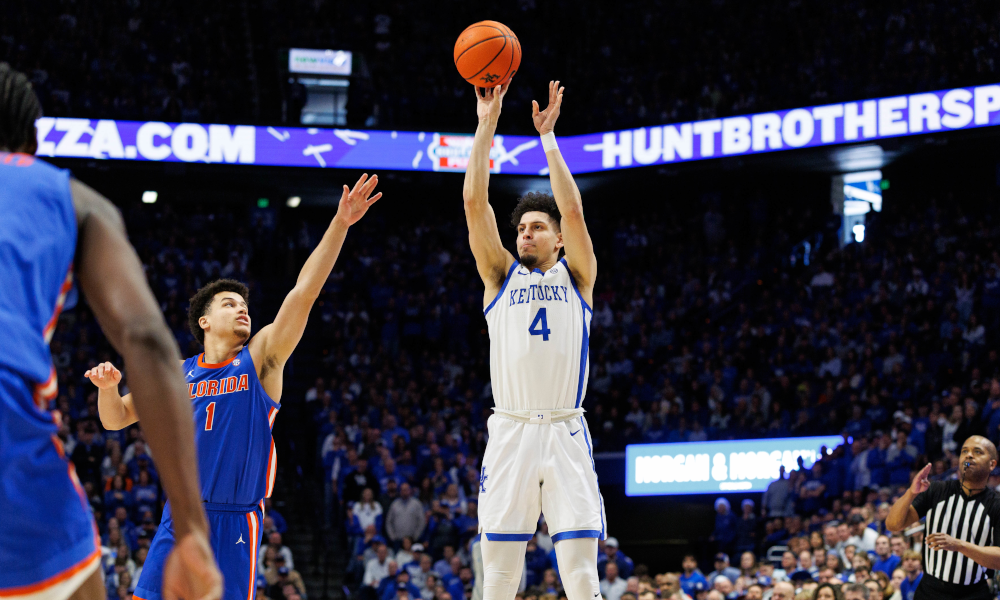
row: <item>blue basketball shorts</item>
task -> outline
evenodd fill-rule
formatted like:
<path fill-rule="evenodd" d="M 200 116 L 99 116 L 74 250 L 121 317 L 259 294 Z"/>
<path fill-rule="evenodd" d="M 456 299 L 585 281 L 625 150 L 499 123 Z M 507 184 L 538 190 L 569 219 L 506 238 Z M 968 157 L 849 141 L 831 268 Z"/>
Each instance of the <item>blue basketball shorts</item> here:
<path fill-rule="evenodd" d="M 262 503 L 247 505 L 205 503 L 211 545 L 220 570 L 224 578 L 223 600 L 255 600 L 258 551 L 261 545 L 263 512 Z M 175 539 L 169 501 L 152 542 L 140 577 L 133 595 L 133 600 L 162 600 L 162 574 L 168 556 L 174 546 Z"/>
<path fill-rule="evenodd" d="M 100 544 L 87 499 L 72 464 L 66 458 L 61 441 L 56 437 L 57 427 L 53 415 L 35 403 L 32 385 L 17 374 L 0 368 L 0 596 L 19 596 L 40 597 L 58 586 L 65 587 L 66 582 L 78 582 L 94 571 L 100 560 Z"/>

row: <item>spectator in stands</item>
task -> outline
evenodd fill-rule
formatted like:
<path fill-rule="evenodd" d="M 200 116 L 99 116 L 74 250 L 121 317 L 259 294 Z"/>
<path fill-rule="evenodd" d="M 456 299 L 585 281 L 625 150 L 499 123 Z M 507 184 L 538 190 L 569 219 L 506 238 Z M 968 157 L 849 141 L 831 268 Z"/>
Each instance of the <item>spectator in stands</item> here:
<path fill-rule="evenodd" d="M 389 565 L 390 559 L 388 549 L 385 543 L 379 542 L 376 547 L 376 556 L 365 563 L 364 575 L 362 581 L 363 585 L 377 588 L 379 584 L 389 573 Z"/>
<path fill-rule="evenodd" d="M 435 598 L 436 590 L 439 582 L 436 574 L 432 571 L 426 574 L 427 575 L 422 586 L 420 586 L 420 595 L 423 600 L 432 600 Z"/>
<path fill-rule="evenodd" d="M 415 561 L 403 567 L 410 573 L 410 580 L 418 587 L 422 589 L 428 588 L 433 589 L 433 586 L 429 586 L 426 582 L 427 578 L 433 576 L 435 583 L 440 577 L 433 569 L 433 560 L 429 554 L 421 553 L 419 557 L 419 564 Z M 422 550 L 423 546 L 415 543 L 414 548 L 418 547 Z"/>
<path fill-rule="evenodd" d="M 798 570 L 788 577 L 794 580 L 796 573 L 805 573 L 809 579 L 813 579 L 818 574 L 818 568 L 813 563 L 812 553 L 806 550 L 799 553 Z"/>
<path fill-rule="evenodd" d="M 740 595 L 735 590 L 733 582 L 727 577 L 723 575 L 719 575 L 714 579 L 713 588 L 714 590 L 719 592 L 727 599 L 732 600 Z"/>
<path fill-rule="evenodd" d="M 709 586 L 707 580 L 698 568 L 697 561 L 693 554 L 686 554 L 682 561 L 682 572 L 679 578 L 679 583 L 685 594 L 690 596 L 694 596 L 695 587 L 699 582 L 704 584 L 703 589 L 707 590 Z"/>
<path fill-rule="evenodd" d="M 620 578 L 626 579 L 632 575 L 635 567 L 634 562 L 620 550 L 617 538 L 613 537 L 608 537 L 603 544 L 603 553 L 599 550 L 597 563 L 599 576 L 603 578 L 606 565 L 612 563 L 617 564 Z"/>
<path fill-rule="evenodd" d="M 381 531 L 383 523 L 383 514 L 381 505 L 374 500 L 374 494 L 372 488 L 363 488 L 360 500 L 351 507 L 352 519 L 352 524 L 349 530 L 350 535 L 360 536 L 364 534 L 364 530 L 370 526 L 374 526 L 377 531 Z"/>
<path fill-rule="evenodd" d="M 922 566 L 922 557 L 920 553 L 912 550 L 909 550 L 904 553 L 902 563 L 905 574 L 905 578 L 900 584 L 898 588 L 903 600 L 913 600 L 917 588 L 923 575 Z"/>
<path fill-rule="evenodd" d="M 771 600 L 795 600 L 795 587 L 789 582 L 784 581 L 775 583 L 772 592 Z"/>
<path fill-rule="evenodd" d="M 854 514 L 849 519 L 852 535 L 847 541 L 847 545 L 853 545 L 861 552 L 871 552 L 875 550 L 875 542 L 878 537 L 878 533 L 867 526 L 865 517 L 860 514 Z"/>
<path fill-rule="evenodd" d="M 623 578 L 619 577 L 619 572 L 618 565 L 612 561 L 607 563 L 604 576 L 600 581 L 600 590 L 605 600 L 620 600 L 621 596 L 625 591 L 627 586 L 627 581 Z"/>
<path fill-rule="evenodd" d="M 367 488 L 372 490 L 373 494 L 380 490 L 377 481 L 368 470 L 368 460 L 359 457 L 355 470 L 347 476 L 343 488 L 343 500 L 348 503 L 356 502 L 361 498 L 363 490 Z"/>
<path fill-rule="evenodd" d="M 550 564 L 546 552 L 538 547 L 537 543 L 534 539 L 530 539 L 527 544 L 525 560 L 525 566 L 527 578 L 527 586 L 531 587 L 540 583 L 546 570 L 550 568 Z"/>
<path fill-rule="evenodd" d="M 782 553 L 780 568 L 774 570 L 773 576 L 774 581 L 789 581 L 791 574 L 798 570 L 798 562 L 795 553 L 789 550 L 787 550 Z"/>
<path fill-rule="evenodd" d="M 741 552 L 752 551 L 756 548 L 757 542 L 757 528 L 758 530 L 757 518 L 754 510 L 755 506 L 753 500 L 749 499 L 744 499 L 741 504 L 742 514 L 737 523 L 736 539 L 735 544 L 736 551 Z"/>
<path fill-rule="evenodd" d="M 852 558 L 853 570 L 849 578 L 850 583 L 862 583 L 870 577 L 871 573 L 871 563 L 866 554 L 858 553 Z"/>
<path fill-rule="evenodd" d="M 289 568 L 285 563 L 284 557 L 279 554 L 275 558 L 275 562 L 273 566 L 266 570 L 264 574 L 268 585 L 269 585 L 271 594 L 278 593 L 288 584 L 293 585 L 298 593 L 304 598 L 306 597 L 306 588 L 301 576 L 298 571 Z"/>
<path fill-rule="evenodd" d="M 725 498 L 720 497 L 715 502 L 716 517 L 715 520 L 715 527 L 710 540 L 715 542 L 719 552 L 728 553 L 733 551 L 736 537 L 737 519 L 731 512 L 731 507 L 729 501 Z"/>
<path fill-rule="evenodd" d="M 823 582 L 816 588 L 814 596 L 815 600 L 842 600 L 842 595 L 839 586 L 829 582 Z"/>
<path fill-rule="evenodd" d="M 294 569 L 294 562 L 291 550 L 287 546 L 283 545 L 281 534 L 276 531 L 270 534 L 268 538 L 268 545 L 275 549 L 276 553 L 284 557 L 286 565 L 291 569 Z"/>
<path fill-rule="evenodd" d="M 890 539 L 890 545 L 892 554 L 902 559 L 905 553 L 908 549 L 906 541 L 902 535 L 894 535 Z"/>
<path fill-rule="evenodd" d="M 871 568 L 872 572 L 881 572 L 891 577 L 894 570 L 900 566 L 901 562 L 901 558 L 892 553 L 889 537 L 885 535 L 879 535 L 876 540 L 875 545 L 875 551 L 876 557 L 872 564 Z"/>
<path fill-rule="evenodd" d="M 409 483 L 404 482 L 400 487 L 400 496 L 390 506 L 388 515 L 386 519 L 386 532 L 389 540 L 396 544 L 400 543 L 405 536 L 414 539 L 420 539 L 423 534 L 426 524 L 424 510 L 421 502 L 412 496 L 412 489 Z"/>
<path fill-rule="evenodd" d="M 434 564 L 433 569 L 441 578 L 448 578 L 452 573 L 452 560 L 455 556 L 455 548 L 451 545 L 445 545 L 442 550 L 442 558 L 440 559 Z"/>
<path fill-rule="evenodd" d="M 716 577 L 725 576 L 731 582 L 736 580 L 740 575 L 739 570 L 731 566 L 729 556 L 721 552 L 715 555 L 714 562 L 715 570 L 708 574 L 707 579 L 709 586 L 714 587 Z"/>

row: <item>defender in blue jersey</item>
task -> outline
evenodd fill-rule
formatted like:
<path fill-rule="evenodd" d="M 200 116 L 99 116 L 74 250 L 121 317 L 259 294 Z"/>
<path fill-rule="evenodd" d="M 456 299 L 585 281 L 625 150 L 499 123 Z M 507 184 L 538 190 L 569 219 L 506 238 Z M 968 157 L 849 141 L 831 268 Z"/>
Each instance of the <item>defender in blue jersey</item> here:
<path fill-rule="evenodd" d="M 295 286 L 285 299 L 273 323 L 251 336 L 247 286 L 237 281 L 224 279 L 207 284 L 190 299 L 189 325 L 197 340 L 204 345 L 204 352 L 182 362 L 193 410 L 201 489 L 211 531 L 211 543 L 225 579 L 225 600 L 253 600 L 256 594 L 257 553 L 262 540 L 263 500 L 271 495 L 275 478 L 276 458 L 271 432 L 281 397 L 284 365 L 302 336 L 311 309 L 334 266 L 348 231 L 382 195 L 371 196 L 378 179 L 362 176 L 351 191 L 345 184 L 339 208 L 321 241 L 302 268 Z M 99 388 L 99 413 L 106 428 L 119 429 L 137 421 L 130 395 L 122 397 L 116 389 L 122 373 L 106 362 L 86 374 Z M 161 600 L 160 586 L 165 558 L 175 543 L 171 506 L 168 502 L 133 595 L 136 600 Z"/>
<path fill-rule="evenodd" d="M 221 596 L 221 579 L 208 545 L 206 517 L 200 502 L 190 411 L 177 362 L 178 350 L 148 286 L 136 254 L 128 242 L 117 211 L 107 200 L 63 171 L 33 157 L 37 146 L 34 122 L 40 115 L 40 105 L 26 77 L 0 62 L 0 281 L 4 285 L 0 300 L 0 424 L 0 597 L 27 600 L 103 600 L 105 595 L 100 563 L 100 542 L 87 498 L 56 434 L 61 417 L 48 409 L 57 392 L 59 379 L 48 348 L 60 311 L 73 305 L 78 282 L 110 341 L 137 375 L 133 380 L 136 408 L 150 423 L 145 432 L 151 447 L 163 459 L 158 464 L 164 487 L 177 504 L 179 544 L 169 559 L 170 571 L 164 581 L 163 594 L 168 598 L 215 600 Z"/>

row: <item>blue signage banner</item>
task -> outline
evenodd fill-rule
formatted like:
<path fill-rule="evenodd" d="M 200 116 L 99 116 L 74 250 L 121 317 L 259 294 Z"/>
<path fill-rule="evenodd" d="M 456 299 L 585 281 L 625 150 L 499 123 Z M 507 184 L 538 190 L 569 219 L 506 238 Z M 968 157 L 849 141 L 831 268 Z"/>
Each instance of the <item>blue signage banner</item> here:
<path fill-rule="evenodd" d="M 869 142 L 893 137 L 1000 125 L 1000 85 L 980 86 L 732 117 L 558 138 L 563 156 L 574 174 L 849 143 Z M 122 121 L 43 117 L 37 121 L 39 156 L 127 160 L 188 162 L 376 170 L 465 171 L 473 137 L 469 134 L 207 124 Z M 490 164 L 492 172 L 526 175 L 548 175 L 547 163 L 538 137 L 496 135 L 492 146 Z"/>
<path fill-rule="evenodd" d="M 787 472 L 798 468 L 797 460 L 801 457 L 806 468 L 810 468 L 820 455 L 820 449 L 825 446 L 831 451 L 845 441 L 840 435 L 811 437 L 631 445 L 626 446 L 626 496 L 672 495 L 741 492 L 763 492 L 771 482 L 778 478 L 780 466 L 784 466 Z"/>

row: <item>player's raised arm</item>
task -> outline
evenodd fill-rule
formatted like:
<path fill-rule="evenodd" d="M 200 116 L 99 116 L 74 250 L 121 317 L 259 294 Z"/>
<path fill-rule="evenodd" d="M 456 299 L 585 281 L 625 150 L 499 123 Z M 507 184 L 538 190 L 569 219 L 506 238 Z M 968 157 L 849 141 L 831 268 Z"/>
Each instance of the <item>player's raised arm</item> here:
<path fill-rule="evenodd" d="M 383 194 L 371 195 L 378 182 L 377 175 L 370 178 L 365 173 L 351 190 L 345 184 L 337 212 L 320 242 L 302 267 L 295 286 L 285 298 L 274 321 L 256 334 L 250 344 L 250 351 L 262 383 L 273 400 L 279 401 L 281 388 L 280 377 L 284 365 L 301 339 L 311 310 L 329 276 L 343 246 L 349 227 L 356 223 Z"/>
<path fill-rule="evenodd" d="M 509 86 L 508 84 L 491 89 L 485 88 L 481 91 L 476 87 L 478 124 L 465 177 L 463 194 L 471 247 L 479 273 L 486 287 L 485 294 L 486 302 L 490 301 L 498 292 L 514 259 L 502 244 L 494 211 L 489 203 L 488 187 L 490 174 L 489 167 L 489 154 L 501 109 L 503 98 Z"/>
<path fill-rule="evenodd" d="M 123 357 L 135 398 L 135 410 L 146 424 L 145 435 L 153 452 L 157 457 L 157 468 L 164 488 L 171 502 L 177 543 L 168 560 L 169 573 L 164 575 L 164 598 L 217 600 L 222 594 L 222 581 L 208 540 L 207 523 L 202 504 L 195 451 L 192 410 L 180 368 L 178 349 L 147 283 L 138 257 L 127 239 L 119 212 L 109 202 L 87 186 L 73 179 L 71 188 L 78 225 L 77 273 L 82 290 L 107 338 Z"/>
<path fill-rule="evenodd" d="M 556 121 L 559 117 L 564 88 L 560 87 L 559 81 L 549 81 L 549 90 L 548 106 L 540 112 L 538 102 L 532 100 L 532 118 L 536 129 L 541 137 L 549 168 L 551 188 L 561 215 L 560 225 L 567 262 L 585 300 L 592 306 L 592 294 L 597 271 L 597 262 L 591 238 L 584 219 L 581 195 L 573 177 L 558 148 L 553 131 Z"/>

